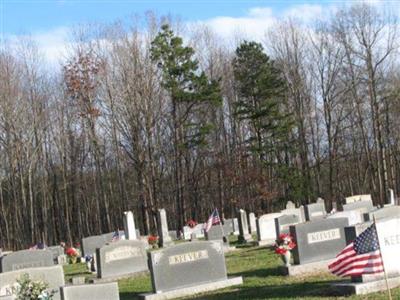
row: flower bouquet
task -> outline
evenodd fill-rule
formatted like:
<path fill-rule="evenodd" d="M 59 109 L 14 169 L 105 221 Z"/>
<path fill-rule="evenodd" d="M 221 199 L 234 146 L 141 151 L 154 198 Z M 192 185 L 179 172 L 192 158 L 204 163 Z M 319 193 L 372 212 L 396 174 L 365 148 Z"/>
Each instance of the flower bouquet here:
<path fill-rule="evenodd" d="M 149 245 L 151 245 L 153 249 L 156 248 L 157 248 L 158 244 L 158 236 L 151 235 L 148 237 L 148 241 Z"/>
<path fill-rule="evenodd" d="M 14 288 L 13 287 L 17 300 L 49 300 L 53 299 L 54 291 L 48 291 L 49 284 L 45 282 L 40 280 L 36 281 L 31 280 L 28 274 L 24 273 L 21 277 L 17 279 L 17 282 Z"/>
<path fill-rule="evenodd" d="M 289 234 L 280 234 L 277 240 L 276 239 L 275 249 L 275 253 L 276 253 L 282 256 L 281 257 L 286 266 L 290 265 L 291 254 L 290 250 L 294 249 L 296 247 L 296 243 L 294 242 L 293 237 Z"/>
<path fill-rule="evenodd" d="M 67 252 L 65 252 L 68 257 L 69 263 L 72 264 L 76 263 L 79 256 L 79 252 L 76 248 L 72 247 L 69 248 L 65 251 Z"/>

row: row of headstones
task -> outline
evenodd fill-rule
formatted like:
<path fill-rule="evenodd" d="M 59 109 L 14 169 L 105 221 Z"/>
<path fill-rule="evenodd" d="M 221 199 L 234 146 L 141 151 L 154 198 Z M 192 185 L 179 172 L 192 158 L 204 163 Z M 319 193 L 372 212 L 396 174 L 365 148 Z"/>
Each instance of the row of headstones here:
<path fill-rule="evenodd" d="M 151 279 L 154 293 L 166 292 L 188 287 L 227 280 L 224 252 L 222 243 L 215 241 L 200 241 L 171 246 L 158 251 L 154 251 L 147 253 L 144 242 L 139 240 L 121 240 L 116 242 L 108 244 L 96 249 L 98 270 L 98 276 L 104 279 L 115 278 L 126 275 L 132 276 L 150 269 Z M 49 289 L 57 291 L 61 288 L 60 293 L 56 293 L 55 299 L 105 299 L 110 300 L 119 299 L 117 286 L 97 284 L 72 286 L 65 286 L 63 270 L 61 266 L 53 266 L 45 267 L 38 267 L 11 271 L 0 274 L 0 297 L 5 296 L 12 297 L 13 293 L 12 288 L 18 277 L 25 273 L 29 274 L 33 280 L 40 279 L 46 281 L 49 285 Z M 35 261 L 39 261 L 39 257 L 47 255 L 48 250 L 33 250 L 30 257 Z M 87 292 L 91 296 L 83 297 Z"/>
<path fill-rule="evenodd" d="M 290 233 L 296 241 L 297 245 L 293 251 L 294 265 L 305 265 L 333 259 L 344 247 L 352 241 L 367 228 L 371 225 L 372 219 L 380 220 L 381 219 L 394 218 L 400 216 L 400 207 L 392 204 L 381 208 L 374 207 L 370 195 L 364 195 L 347 198 L 342 211 L 328 214 L 322 201 L 299 208 L 295 208 L 292 203 L 288 203 L 287 208 L 279 213 L 268 214 L 261 216 L 257 219 L 257 225 L 258 239 L 260 244 L 273 244 L 279 234 L 284 233 Z"/>

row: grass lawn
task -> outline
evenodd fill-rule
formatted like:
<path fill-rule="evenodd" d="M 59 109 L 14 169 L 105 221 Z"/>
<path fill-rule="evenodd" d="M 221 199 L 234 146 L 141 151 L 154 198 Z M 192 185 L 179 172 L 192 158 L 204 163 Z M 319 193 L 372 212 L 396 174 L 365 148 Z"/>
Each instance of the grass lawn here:
<path fill-rule="evenodd" d="M 308 277 L 286 277 L 278 274 L 277 268 L 281 263 L 280 259 L 271 249 L 263 247 L 244 246 L 240 246 L 239 250 L 230 253 L 226 255 L 226 260 L 228 272 L 228 276 L 243 276 L 244 283 L 240 286 L 225 289 L 201 295 L 189 297 L 185 299 L 227 299 L 283 299 L 287 300 L 291 299 L 314 300 L 321 299 L 326 300 L 337 299 L 381 300 L 388 299 L 387 293 L 377 293 L 364 296 L 338 297 L 334 297 L 335 292 L 330 286 L 331 282 L 341 280 L 336 277 L 326 274 L 321 274 Z M 142 276 L 118 281 L 121 300 L 128 300 L 138 299 L 137 294 L 151 291 L 151 285 L 149 276 Z M 93 275 L 86 272 L 85 264 L 68 265 L 64 268 L 66 280 L 77 275 L 89 277 Z M 400 288 L 392 290 L 393 299 L 400 299 Z M 233 240 L 233 244 L 237 243 Z"/>

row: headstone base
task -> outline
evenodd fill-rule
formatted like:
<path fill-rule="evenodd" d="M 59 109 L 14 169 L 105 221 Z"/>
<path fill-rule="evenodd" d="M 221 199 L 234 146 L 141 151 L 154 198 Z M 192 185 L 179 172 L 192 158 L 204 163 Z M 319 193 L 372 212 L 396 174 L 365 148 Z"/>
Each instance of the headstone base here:
<path fill-rule="evenodd" d="M 328 267 L 329 263 L 333 260 L 323 260 L 325 261 L 321 261 L 312 263 L 298 265 L 282 266 L 279 267 L 279 271 L 282 275 L 289 276 L 293 276 L 311 274 L 325 272 L 329 272 Z"/>
<path fill-rule="evenodd" d="M 138 272 L 117 276 L 112 276 L 104 278 L 94 278 L 89 280 L 90 283 L 95 283 L 93 284 L 100 283 L 105 283 L 112 282 L 123 279 L 129 278 L 133 278 L 149 274 L 149 271 L 142 271 Z"/>
<path fill-rule="evenodd" d="M 339 283 L 331 284 L 335 291 L 335 295 L 349 295 L 354 294 L 359 295 L 363 295 L 375 292 L 383 291 L 387 291 L 387 288 L 385 280 L 377 280 L 379 281 L 374 281 L 362 283 L 352 283 L 354 282 Z M 400 277 L 395 277 L 393 278 L 388 278 L 388 284 L 390 289 L 395 288 L 400 286 Z"/>
<path fill-rule="evenodd" d="M 215 282 L 197 285 L 198 286 L 192 286 L 165 292 L 157 293 L 140 294 L 138 299 L 148 300 L 152 300 L 171 299 L 183 297 L 220 289 L 236 285 L 240 285 L 244 282 L 241 276 L 239 277 L 235 277 Z"/>
<path fill-rule="evenodd" d="M 270 240 L 265 240 L 257 241 L 256 244 L 258 246 L 273 246 L 276 242 L 276 240 L 272 239 Z"/>
<path fill-rule="evenodd" d="M 225 246 L 224 244 L 223 248 L 224 252 L 225 253 L 238 250 L 236 247 L 232 246 Z"/>
<path fill-rule="evenodd" d="M 62 299 L 65 300 L 86 299 L 84 300 L 119 300 L 119 291 L 117 281 L 112 283 L 100 284 L 90 284 L 80 285 L 64 286 L 60 288 Z"/>

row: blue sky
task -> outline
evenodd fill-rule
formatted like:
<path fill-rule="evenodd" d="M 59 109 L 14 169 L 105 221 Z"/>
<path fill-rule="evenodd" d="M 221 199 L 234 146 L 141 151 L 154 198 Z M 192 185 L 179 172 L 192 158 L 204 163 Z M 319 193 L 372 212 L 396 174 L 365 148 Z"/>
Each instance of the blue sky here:
<path fill-rule="evenodd" d="M 398 3 L 394 5 L 400 7 L 400 0 L 297 0 L 157 0 L 46 0 L 0 0 L 0 40 L 11 41 L 16 41 L 19 36 L 30 35 L 46 58 L 48 60 L 56 61 L 63 52 L 72 28 L 80 24 L 95 23 L 111 23 L 120 19 L 129 25 L 129 18 L 135 15 L 142 15 L 147 11 L 152 10 L 160 16 L 170 14 L 177 16 L 188 25 L 200 23 L 209 26 L 219 37 L 228 39 L 238 32 L 244 36 L 257 40 L 261 40 L 268 29 L 279 20 L 289 17 L 294 17 L 306 23 L 319 17 L 324 19 L 337 8 L 352 2 L 367 2 L 377 6 L 385 2 Z"/>
<path fill-rule="evenodd" d="M 148 0 L 110 0 L 106 1 L 102 0 L 9 0 L 1 0 L 3 8 L 2 23 L 4 33 L 16 35 L 27 32 L 31 33 L 47 31 L 59 27 L 69 27 L 80 23 L 95 22 L 110 22 L 120 19 L 126 19 L 133 14 L 142 14 L 149 10 L 153 10 L 161 14 L 169 14 L 178 15 L 185 21 L 196 21 L 209 19 L 221 16 L 238 17 L 246 15 L 249 10 L 254 7 L 269 7 L 277 14 L 291 7 L 303 4 L 316 5 L 325 5 L 333 1 L 310 1 L 290 0 L 273 1 L 217 0 L 194 0 L 190 1 L 180 0 L 160 0 L 156 1 Z M 341 1 L 334 1 L 336 3 Z"/>

